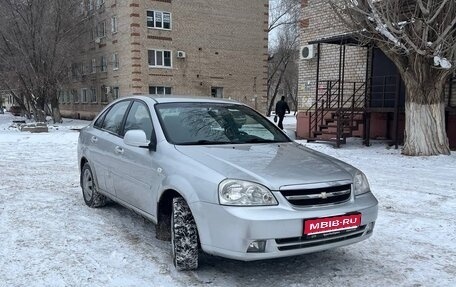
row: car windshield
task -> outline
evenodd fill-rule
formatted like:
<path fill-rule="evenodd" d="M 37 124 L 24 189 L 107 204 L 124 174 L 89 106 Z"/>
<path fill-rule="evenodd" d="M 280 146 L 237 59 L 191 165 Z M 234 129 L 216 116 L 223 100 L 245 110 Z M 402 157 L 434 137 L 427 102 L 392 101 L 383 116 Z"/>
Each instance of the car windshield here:
<path fill-rule="evenodd" d="M 221 144 L 265 143 L 282 142 L 287 142 L 291 141 L 283 134 L 284 133 L 268 120 L 253 110 L 243 105 L 216 103 L 163 103 L 156 105 L 156 110 L 163 129 L 168 142 L 178 145 L 198 145 Z"/>

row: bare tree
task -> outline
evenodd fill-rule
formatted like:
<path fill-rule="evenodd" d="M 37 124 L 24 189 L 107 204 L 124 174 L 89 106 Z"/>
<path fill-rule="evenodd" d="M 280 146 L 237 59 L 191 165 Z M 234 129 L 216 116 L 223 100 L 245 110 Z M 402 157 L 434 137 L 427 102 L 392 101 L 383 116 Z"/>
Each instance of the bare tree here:
<path fill-rule="evenodd" d="M 301 0 L 271 0 L 270 3 L 269 16 L 270 20 L 269 22 L 268 31 L 270 32 L 277 29 L 283 26 L 296 26 L 299 21 L 301 5 Z"/>
<path fill-rule="evenodd" d="M 278 94 L 280 93 L 286 97 L 291 96 L 294 102 L 297 97 L 297 89 L 287 89 L 287 85 L 290 87 L 293 83 L 297 82 L 298 74 L 298 68 L 296 63 L 298 38 L 297 34 L 287 33 L 279 35 L 279 43 L 277 47 L 271 51 L 271 55 L 269 61 L 268 92 L 269 105 L 267 114 L 270 115 Z"/>
<path fill-rule="evenodd" d="M 11 90 L 20 90 L 22 93 L 11 93 L 23 107 L 28 108 L 22 101 L 23 96 L 33 112 L 37 121 L 44 121 L 46 108 L 49 103 L 52 111 L 51 115 L 55 123 L 61 121 L 59 106 L 58 91 L 69 79 L 69 68 L 76 52 L 80 49 L 78 40 L 85 34 L 85 22 L 83 5 L 84 1 L 76 0 L 0 0 L 0 64 L 2 68 L 2 77 L 0 77 L 0 85 Z"/>
<path fill-rule="evenodd" d="M 445 115 L 444 90 L 449 77 L 455 71 L 456 49 L 456 1 L 451 0 L 328 0 L 337 14 L 350 31 L 357 32 L 361 39 L 372 41 L 378 47 L 394 62 L 398 69 L 404 82 L 406 90 L 406 100 L 405 111 L 406 115 L 405 136 L 405 141 L 402 153 L 406 155 L 427 155 L 450 154 L 449 145 L 445 129 Z"/>
<path fill-rule="evenodd" d="M 297 28 L 299 21 L 301 5 L 301 0 L 276 0 L 271 2 L 270 10 L 269 32 L 272 38 L 276 40 L 276 43 L 272 43 L 269 48 L 268 75 L 267 89 L 268 101 L 268 106 L 267 115 L 270 115 L 278 94 L 288 97 L 297 105 L 297 91 L 298 69 L 296 62 L 296 58 L 298 47 L 298 42 L 299 32 Z M 295 82 L 297 88 L 293 88 Z"/>

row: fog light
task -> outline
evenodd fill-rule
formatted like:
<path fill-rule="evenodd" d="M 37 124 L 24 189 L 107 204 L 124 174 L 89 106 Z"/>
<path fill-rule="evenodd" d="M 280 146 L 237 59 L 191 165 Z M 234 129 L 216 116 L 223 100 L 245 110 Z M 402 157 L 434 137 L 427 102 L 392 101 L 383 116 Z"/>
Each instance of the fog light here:
<path fill-rule="evenodd" d="M 247 248 L 247 253 L 258 253 L 263 252 L 265 251 L 266 241 L 264 240 L 255 240 L 250 243 L 248 249 Z"/>
<path fill-rule="evenodd" d="M 365 234 L 369 234 L 372 233 L 374 228 L 375 222 L 372 222 L 368 224 L 366 228 Z"/>

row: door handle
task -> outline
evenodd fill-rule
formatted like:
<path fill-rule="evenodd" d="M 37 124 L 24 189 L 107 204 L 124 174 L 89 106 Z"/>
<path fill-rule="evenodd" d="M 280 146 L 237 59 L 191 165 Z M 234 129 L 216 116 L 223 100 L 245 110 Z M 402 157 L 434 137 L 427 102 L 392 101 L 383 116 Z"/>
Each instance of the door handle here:
<path fill-rule="evenodd" d="M 97 143 L 98 139 L 97 137 L 93 136 L 92 136 L 90 141 L 93 143 Z"/>
<path fill-rule="evenodd" d="M 124 153 L 124 149 L 118 146 L 116 146 L 115 149 L 115 153 L 118 154 L 122 155 Z"/>

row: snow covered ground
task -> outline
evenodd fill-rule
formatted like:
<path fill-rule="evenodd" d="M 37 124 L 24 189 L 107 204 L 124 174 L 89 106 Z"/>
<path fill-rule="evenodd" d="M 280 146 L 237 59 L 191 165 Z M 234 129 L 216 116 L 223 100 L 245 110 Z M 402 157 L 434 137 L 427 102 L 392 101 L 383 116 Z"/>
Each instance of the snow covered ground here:
<path fill-rule="evenodd" d="M 373 236 L 369 240 L 343 248 L 297 257 L 246 263 L 206 255 L 202 256 L 200 269 L 192 272 L 178 272 L 173 269 L 168 243 L 156 240 L 154 225 L 132 212 L 116 204 L 99 209 L 85 207 L 79 186 L 76 153 L 78 132 L 71 129 L 87 125 L 85 121 L 65 120 L 64 124 L 53 127 L 45 134 L 22 133 L 9 126 L 14 118 L 9 114 L 0 114 L 0 286 L 224 286 L 456 286 L 456 155 L 424 158 L 404 157 L 398 150 L 390 149 L 382 143 L 376 143 L 371 147 L 365 147 L 357 140 L 352 140 L 339 150 L 327 145 L 302 143 L 309 147 L 347 161 L 365 172 L 380 203 L 379 216 Z M 286 115 L 285 128 L 294 127 L 294 117 Z"/>

